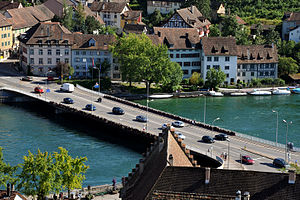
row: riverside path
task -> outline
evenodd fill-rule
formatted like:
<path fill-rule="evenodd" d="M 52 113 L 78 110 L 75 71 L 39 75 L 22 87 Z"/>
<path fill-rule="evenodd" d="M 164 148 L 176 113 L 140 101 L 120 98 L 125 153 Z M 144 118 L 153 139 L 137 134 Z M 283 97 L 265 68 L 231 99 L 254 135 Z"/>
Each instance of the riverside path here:
<path fill-rule="evenodd" d="M 3 88 L 24 94 L 38 99 L 42 101 L 62 103 L 63 98 L 68 97 L 72 98 L 75 103 L 67 105 L 78 110 L 83 110 L 86 104 L 90 104 L 93 103 L 96 107 L 96 111 L 85 111 L 93 115 L 97 115 L 111 121 L 118 122 L 124 125 L 138 129 L 143 129 L 145 124 L 134 120 L 137 115 L 148 115 L 149 122 L 148 123 L 148 131 L 150 134 L 157 135 L 161 132 L 161 127 L 163 123 L 170 123 L 176 120 L 153 112 L 149 112 L 147 114 L 145 109 L 142 109 L 117 101 L 106 98 L 103 98 L 102 103 L 97 103 L 96 101 L 99 96 L 99 94 L 86 89 L 75 88 L 74 93 L 64 93 L 59 91 L 60 85 L 54 83 L 46 85 L 46 77 L 34 77 L 34 81 L 30 82 L 21 81 L 21 76 L 11 76 L 6 74 L 0 76 L 0 89 Z M 187 148 L 205 155 L 215 157 L 220 155 L 225 152 L 229 155 L 223 166 L 224 168 L 261 171 L 277 172 L 278 170 L 272 166 L 273 158 L 279 157 L 284 158 L 286 149 L 265 144 L 237 136 L 230 136 L 230 142 L 226 141 L 217 141 L 212 144 L 208 144 L 201 142 L 202 136 L 207 135 L 214 137 L 218 132 L 209 129 L 196 126 L 188 122 L 184 128 L 175 128 L 186 136 L 184 143 L 186 144 Z M 255 161 L 255 165 L 245 165 L 240 163 L 240 155 L 250 155 Z M 33 89 L 39 84 L 44 89 L 49 88 L 51 92 L 40 95 L 33 93 Z M 111 112 L 114 106 L 120 107 L 125 111 L 125 115 L 113 115 Z M 290 152 L 291 161 L 300 160 L 300 152 Z"/>

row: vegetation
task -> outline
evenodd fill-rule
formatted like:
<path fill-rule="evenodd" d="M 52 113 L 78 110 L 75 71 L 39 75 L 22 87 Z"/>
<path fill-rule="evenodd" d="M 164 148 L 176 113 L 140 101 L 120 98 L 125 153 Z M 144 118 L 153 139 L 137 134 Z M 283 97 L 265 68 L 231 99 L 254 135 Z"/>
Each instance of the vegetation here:
<path fill-rule="evenodd" d="M 187 7 L 193 5 L 197 7 L 200 12 L 201 12 L 203 16 L 209 19 L 212 17 L 210 17 L 211 15 L 211 1 L 209 0 L 188 0 L 184 5 L 183 3 L 183 7 Z"/>
<path fill-rule="evenodd" d="M 0 146 L 0 187 L 2 186 L 6 187 L 7 183 L 16 184 L 16 183 L 18 180 L 17 176 L 16 178 L 15 175 L 16 171 L 18 167 L 19 166 L 11 166 L 8 164 L 4 162 L 3 153 L 2 154 L 2 149 Z"/>
<path fill-rule="evenodd" d="M 159 45 L 154 45 L 150 39 L 144 34 L 140 35 L 131 34 L 118 38 L 116 43 L 111 47 L 111 51 L 113 52 L 113 56 L 118 59 L 120 65 L 120 69 L 122 76 L 123 81 L 127 81 L 130 83 L 134 81 L 139 82 L 162 84 L 162 87 L 172 90 L 179 86 L 182 78 L 182 71 L 180 66 L 176 63 L 171 62 L 167 52 L 167 47 Z"/>
<path fill-rule="evenodd" d="M 289 75 L 290 74 L 294 74 L 298 72 L 299 66 L 297 64 L 296 60 L 290 57 L 281 57 L 279 58 L 278 69 L 278 73 L 279 77 L 285 77 Z"/>
<path fill-rule="evenodd" d="M 58 76 L 61 77 L 66 76 L 70 76 L 68 75 L 72 76 L 74 72 L 74 68 L 68 63 L 60 62 L 58 63 L 57 63 L 56 67 L 53 69 Z"/>
<path fill-rule="evenodd" d="M 201 74 L 197 72 L 194 72 L 191 77 L 190 76 L 189 83 L 192 85 L 199 86 L 203 86 L 204 82 L 205 81 L 201 78 Z"/>
<path fill-rule="evenodd" d="M 216 89 L 219 86 L 226 80 L 226 76 L 224 72 L 219 69 L 217 70 L 213 68 L 211 68 L 207 73 L 206 77 L 207 81 L 205 82 L 205 86 L 212 89 Z"/>

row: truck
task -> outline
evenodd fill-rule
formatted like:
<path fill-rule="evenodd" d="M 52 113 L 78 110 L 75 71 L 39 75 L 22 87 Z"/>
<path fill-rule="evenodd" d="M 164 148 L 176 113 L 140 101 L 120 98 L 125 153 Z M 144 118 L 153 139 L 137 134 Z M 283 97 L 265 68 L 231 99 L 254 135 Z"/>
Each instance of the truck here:
<path fill-rule="evenodd" d="M 70 83 L 65 83 L 61 86 L 60 91 L 69 92 L 73 92 L 74 90 L 74 85 Z"/>

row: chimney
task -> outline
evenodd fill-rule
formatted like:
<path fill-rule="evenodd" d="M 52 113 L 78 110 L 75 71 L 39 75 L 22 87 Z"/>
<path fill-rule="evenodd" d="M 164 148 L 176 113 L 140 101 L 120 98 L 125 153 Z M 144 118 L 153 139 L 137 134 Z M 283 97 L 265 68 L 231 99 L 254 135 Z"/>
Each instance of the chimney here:
<path fill-rule="evenodd" d="M 171 153 L 169 156 L 169 162 L 170 166 L 173 166 L 173 157 Z"/>
<path fill-rule="evenodd" d="M 239 189 L 236 193 L 236 195 L 235 200 L 241 200 L 241 191 Z"/>
<path fill-rule="evenodd" d="M 250 193 L 246 191 L 247 192 L 244 192 L 243 196 L 243 200 L 250 200 Z"/>
<path fill-rule="evenodd" d="M 7 192 L 6 194 L 9 198 L 11 196 L 10 185 L 11 184 L 7 183 Z"/>
<path fill-rule="evenodd" d="M 291 184 L 295 184 L 296 176 L 296 174 L 294 170 L 290 170 L 288 171 L 289 173 L 289 178 L 288 183 Z"/>
<path fill-rule="evenodd" d="M 208 184 L 210 181 L 210 168 L 205 168 L 205 184 Z"/>
<path fill-rule="evenodd" d="M 195 6 L 191 5 L 191 13 L 194 14 L 194 7 Z"/>

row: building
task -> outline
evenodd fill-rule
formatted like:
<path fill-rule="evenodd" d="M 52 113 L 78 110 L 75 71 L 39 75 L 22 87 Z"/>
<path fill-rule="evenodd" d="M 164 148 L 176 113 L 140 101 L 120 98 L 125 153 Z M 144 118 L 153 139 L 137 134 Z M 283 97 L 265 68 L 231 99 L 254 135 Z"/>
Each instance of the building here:
<path fill-rule="evenodd" d="M 289 36 L 289 40 L 295 41 L 296 43 L 300 42 L 300 26 L 293 28 L 290 29 Z"/>
<path fill-rule="evenodd" d="M 39 5 L 37 6 L 31 7 L 27 7 L 15 9 L 11 9 L 4 12 L 4 15 L 7 19 L 12 25 L 13 35 L 13 48 L 16 52 L 17 51 L 19 46 L 18 36 L 23 33 L 30 29 L 32 27 L 40 22 L 44 22 L 51 21 L 51 20 L 54 16 L 54 15 L 48 8 L 43 5 Z"/>
<path fill-rule="evenodd" d="M 199 33 L 200 37 L 205 36 L 207 36 L 209 32 L 210 21 L 203 16 L 197 8 L 196 6 L 191 6 L 191 7 L 180 9 L 175 12 L 162 26 L 162 27 L 167 28 L 195 28 L 199 30 Z"/>
<path fill-rule="evenodd" d="M 155 10 L 161 11 L 159 12 L 163 14 L 168 14 L 169 12 L 174 11 L 180 8 L 186 1 L 187 0 L 155 0 L 153 1 L 147 0 L 147 14 L 149 15 L 155 12 Z"/>
<path fill-rule="evenodd" d="M 0 33 L 1 37 L 0 42 L 0 61 L 8 58 L 12 49 L 13 42 L 12 37 L 13 39 L 12 25 L 0 12 Z"/>
<path fill-rule="evenodd" d="M 190 78 L 193 72 L 201 72 L 200 49 L 200 39 L 198 29 L 194 28 L 170 28 L 154 27 L 154 34 L 158 36 L 163 44 L 164 44 L 168 47 L 168 51 L 171 61 L 176 62 L 181 66 L 183 73 L 183 78 Z"/>
<path fill-rule="evenodd" d="M 25 72 L 32 71 L 33 75 L 42 76 L 46 76 L 49 71 L 56 67 L 57 63 L 62 62 L 66 63 L 70 63 L 71 59 L 71 48 L 73 44 L 73 36 L 71 32 L 57 22 L 43 22 L 36 25 L 24 34 L 19 37 L 20 41 L 20 62 L 21 66 Z"/>
<path fill-rule="evenodd" d="M 11 9 L 19 8 L 23 8 L 22 4 L 20 2 L 6 1 L 0 1 L 0 11 L 5 11 Z"/>
<path fill-rule="evenodd" d="M 129 6 L 126 2 L 120 2 L 122 3 L 116 2 L 99 2 L 95 1 L 91 4 L 90 8 L 92 11 L 98 13 L 101 17 L 106 25 L 109 26 L 114 26 L 121 29 L 122 28 L 121 23 L 122 15 L 126 12 L 131 10 Z"/>
<path fill-rule="evenodd" d="M 142 33 L 147 34 L 149 32 L 149 28 L 146 28 L 148 27 L 144 24 L 125 24 L 124 28 L 123 29 L 124 32 L 127 33 L 142 34 Z"/>
<path fill-rule="evenodd" d="M 237 48 L 236 41 L 234 37 L 203 37 L 201 40 L 201 45 L 202 49 L 201 54 L 201 74 L 204 80 L 206 80 L 207 71 L 212 68 L 216 69 L 220 69 L 222 71 L 226 74 L 226 79 L 225 84 L 237 83 Z"/>
<path fill-rule="evenodd" d="M 47 0 L 43 5 L 47 7 L 50 10 L 57 16 L 61 18 L 62 17 L 63 17 L 65 7 L 71 7 L 76 6 L 76 3 L 74 1 L 72 2 L 69 0 Z"/>
<path fill-rule="evenodd" d="M 121 28 L 124 29 L 124 26 L 127 24 L 136 24 L 145 25 L 142 21 L 142 11 L 138 11 L 130 10 L 129 11 L 125 11 L 125 12 L 121 14 Z"/>
<path fill-rule="evenodd" d="M 289 32 L 297 27 L 299 27 L 300 25 L 300 12 L 287 12 L 289 13 L 285 13 L 283 20 L 282 27 L 282 39 L 287 40 L 289 40 Z"/>
<path fill-rule="evenodd" d="M 278 73 L 278 58 L 277 49 L 275 45 L 238 45 L 237 48 L 238 57 L 237 60 L 237 82 L 241 82 L 250 83 L 253 78 L 277 78 L 278 76 L 277 71 Z"/>
<path fill-rule="evenodd" d="M 80 34 L 74 34 L 74 43 L 72 47 L 72 65 L 74 69 L 74 76 L 80 78 L 90 77 L 89 69 L 104 62 L 106 60 L 111 66 L 110 71 L 106 74 L 101 73 L 102 77 L 104 75 L 111 77 L 114 80 L 120 80 L 120 73 L 118 65 L 115 59 L 114 60 L 111 53 L 109 50 L 109 46 L 115 41 L 115 37 L 112 35 L 102 35 Z"/>

